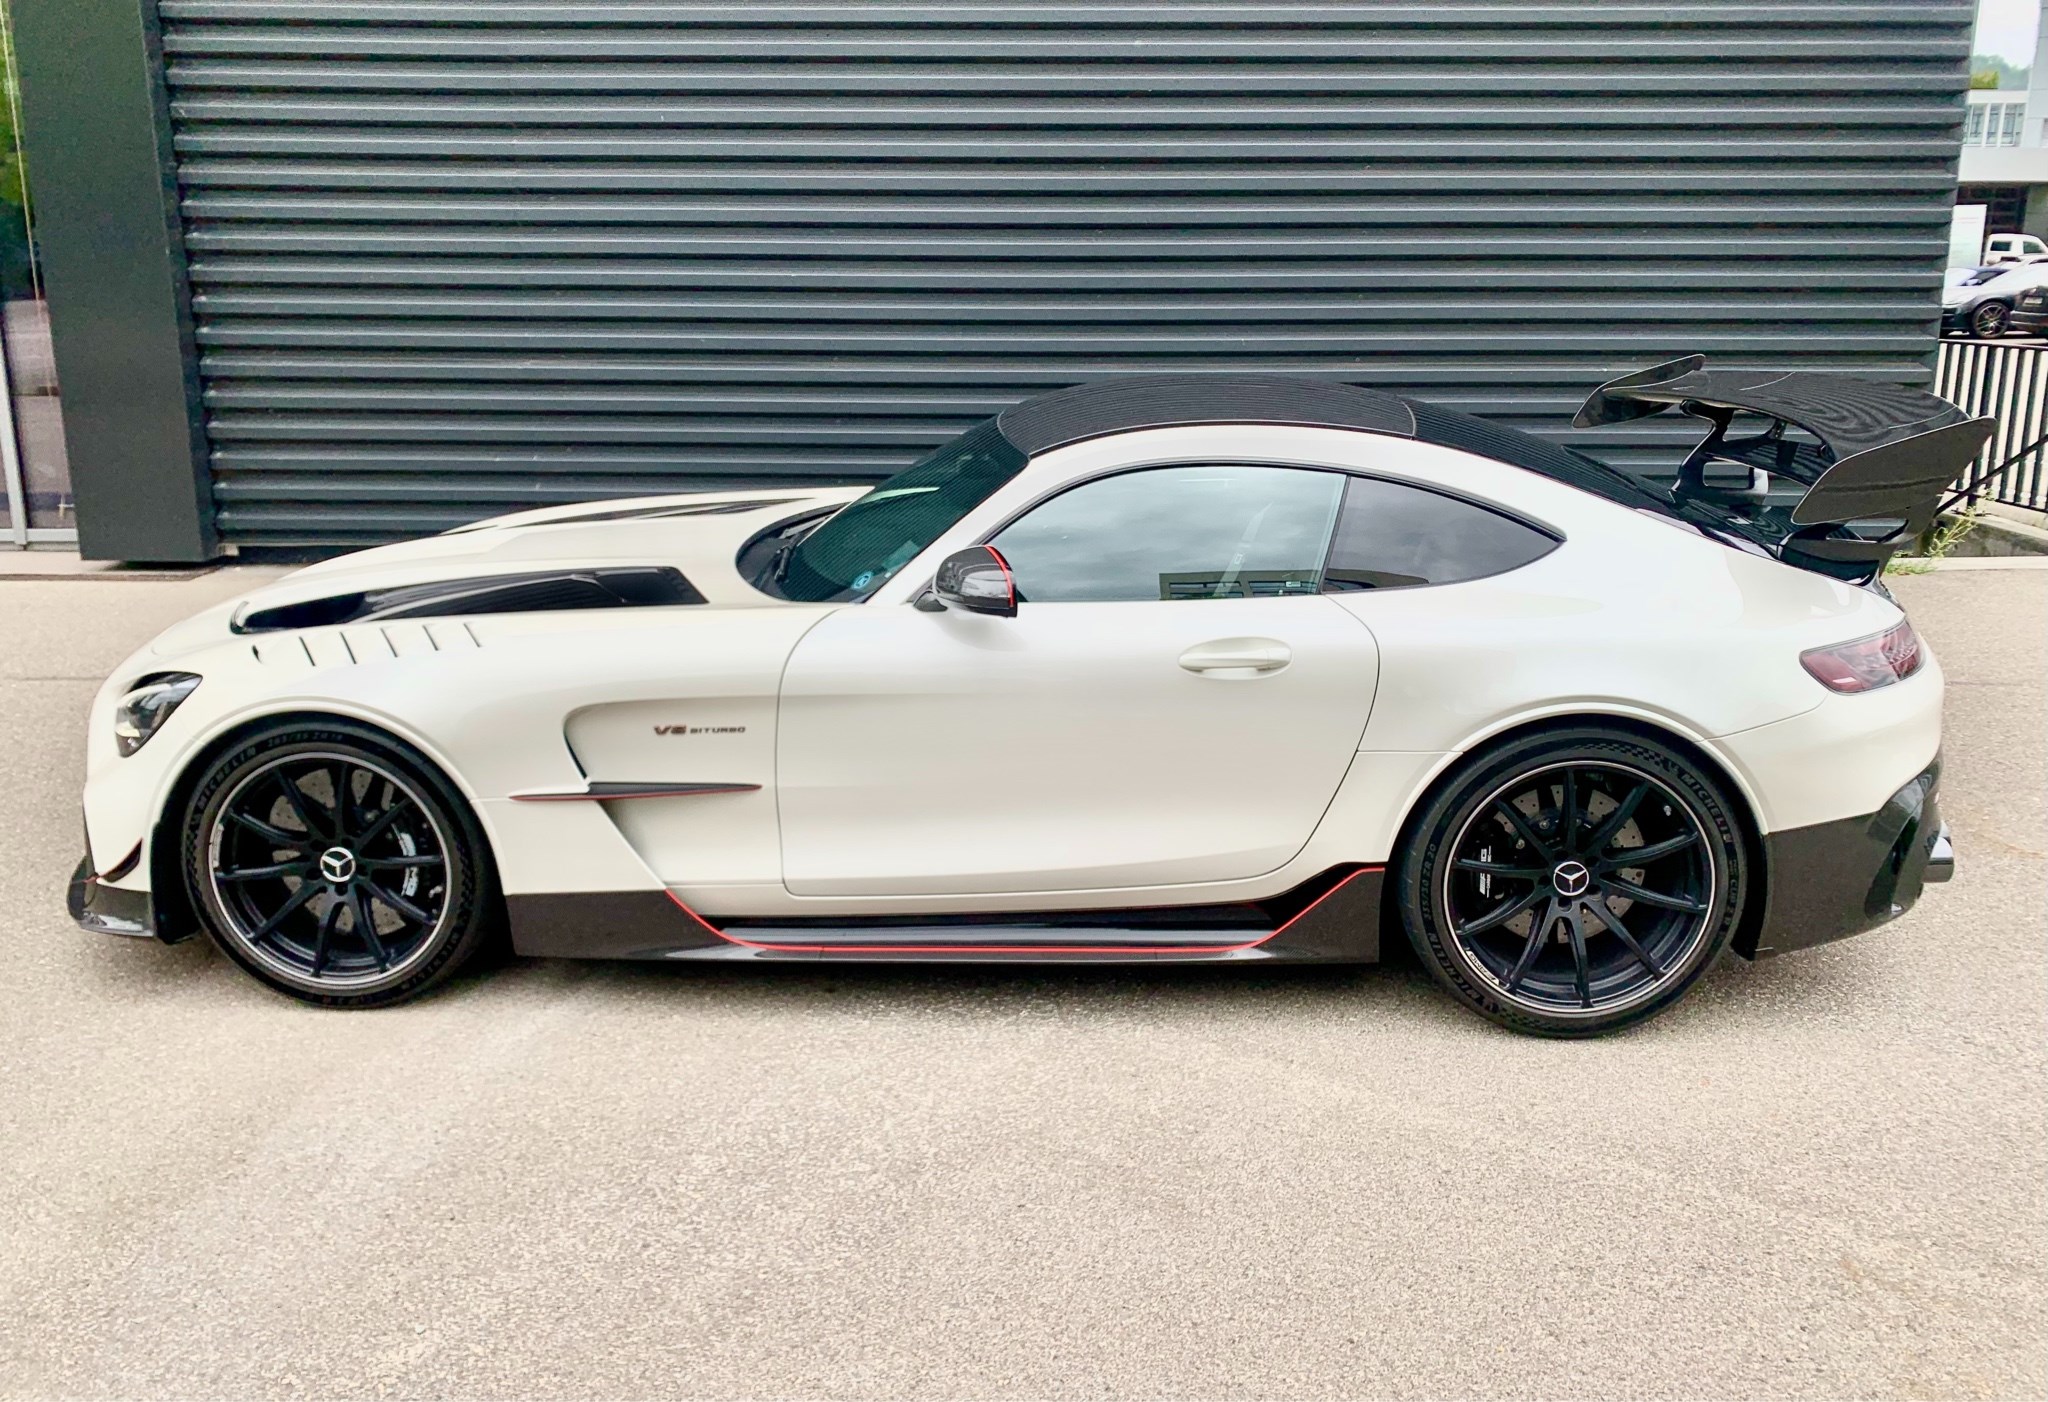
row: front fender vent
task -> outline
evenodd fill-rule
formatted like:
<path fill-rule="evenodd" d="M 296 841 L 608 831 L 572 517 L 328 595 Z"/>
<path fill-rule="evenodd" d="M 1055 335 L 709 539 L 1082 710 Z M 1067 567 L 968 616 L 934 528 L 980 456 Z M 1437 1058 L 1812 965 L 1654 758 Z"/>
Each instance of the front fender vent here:
<path fill-rule="evenodd" d="M 626 566 L 504 574 L 338 594 L 311 600 L 246 611 L 235 618 L 231 627 L 242 634 L 404 619 L 506 613 L 704 604 L 704 596 L 675 568 L 663 566 Z"/>

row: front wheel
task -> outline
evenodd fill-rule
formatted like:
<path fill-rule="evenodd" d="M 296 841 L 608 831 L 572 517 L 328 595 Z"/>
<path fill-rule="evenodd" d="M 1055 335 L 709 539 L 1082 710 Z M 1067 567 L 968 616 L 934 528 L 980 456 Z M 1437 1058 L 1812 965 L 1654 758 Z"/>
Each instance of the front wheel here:
<path fill-rule="evenodd" d="M 412 998 L 451 975 L 485 943 L 495 925 L 497 901 L 487 846 L 467 803 L 421 755 L 369 729 L 338 722 L 332 725 L 283 725 L 257 734 L 208 766 L 188 806 L 183 836 L 188 887 L 213 942 L 245 971 L 278 990 L 308 1002 L 339 1007 L 376 1007 Z"/>
<path fill-rule="evenodd" d="M 1744 843 L 1731 803 L 1711 779 L 1671 749 L 1625 732 L 1585 729 L 1539 735 L 1477 758 L 1456 775 L 1424 813 L 1401 867 L 1399 887 L 1406 933 L 1435 978 L 1469 1007 L 1514 1030 L 1553 1036 L 1582 1036 L 1611 1031 L 1648 1018 L 1681 997 L 1730 941 L 1743 907 L 1748 877 Z"/>
<path fill-rule="evenodd" d="M 1971 326 L 1973 334 L 1980 339 L 1996 339 L 2004 336 L 2010 327 L 2011 308 L 2003 302 L 1988 301 L 1975 308 L 1971 315 Z"/>

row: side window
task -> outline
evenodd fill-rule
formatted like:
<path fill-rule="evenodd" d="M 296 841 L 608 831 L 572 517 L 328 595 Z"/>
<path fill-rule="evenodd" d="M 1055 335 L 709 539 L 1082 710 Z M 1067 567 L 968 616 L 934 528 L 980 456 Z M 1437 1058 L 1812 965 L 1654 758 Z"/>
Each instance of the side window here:
<path fill-rule="evenodd" d="M 1558 545 L 1553 537 L 1490 509 L 1425 489 L 1369 478 L 1353 478 L 1348 485 L 1323 587 L 1327 593 L 1448 583 L 1502 573 L 1537 560 Z"/>
<path fill-rule="evenodd" d="M 1034 508 L 992 539 L 1016 577 L 1019 600 L 1036 602 L 1192 600 L 1315 594 L 1346 480 L 1341 474 L 1305 469 L 1220 465 L 1167 467 L 1128 472 L 1086 482 Z"/>

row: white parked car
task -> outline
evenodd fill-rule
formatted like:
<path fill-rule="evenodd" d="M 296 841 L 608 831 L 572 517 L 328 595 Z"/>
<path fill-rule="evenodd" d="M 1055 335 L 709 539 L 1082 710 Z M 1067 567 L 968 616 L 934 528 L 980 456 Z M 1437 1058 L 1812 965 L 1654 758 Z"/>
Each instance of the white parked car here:
<path fill-rule="evenodd" d="M 878 487 L 724 492 L 535 510 L 314 565 L 173 627 L 116 669 L 92 706 L 85 808 L 89 846 L 70 899 L 87 928 L 176 940 L 201 930 L 248 973 L 291 996 L 340 1007 L 393 1003 L 437 984 L 503 929 L 521 955 L 728 961 L 1367 962 L 1404 933 L 1451 994 L 1512 1028 L 1568 1036 L 1624 1026 L 1672 1003 L 1725 948 L 1750 957 L 1849 935 L 1894 917 L 1951 867 L 1936 800 L 1942 683 L 1938 665 L 1874 577 L 1990 430 L 1929 394 L 1822 374 L 1714 374 L 1693 357 L 1603 385 L 1579 414 L 1586 427 L 1679 408 L 1711 425 L 1673 491 L 1647 485 L 1542 439 L 1427 404 L 1343 384 L 1271 377 L 1164 377 L 1086 385 L 1017 404 Z M 1767 471 L 1801 498 L 1711 487 L 1707 464 Z M 1772 420 L 1769 433 L 1730 437 L 1739 414 Z"/>
<path fill-rule="evenodd" d="M 2029 261 L 2048 257 L 2048 243 L 2035 236 L 2023 234 L 1993 234 L 1986 239 L 1983 261 L 1986 265 Z"/>

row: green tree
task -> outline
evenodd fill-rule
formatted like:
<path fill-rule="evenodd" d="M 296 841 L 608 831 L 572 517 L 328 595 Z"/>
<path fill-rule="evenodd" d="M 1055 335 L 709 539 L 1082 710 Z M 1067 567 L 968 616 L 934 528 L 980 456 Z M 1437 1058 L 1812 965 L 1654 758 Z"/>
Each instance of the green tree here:
<path fill-rule="evenodd" d="M 2028 85 L 2030 72 L 2028 68 L 2017 66 L 1996 55 L 1974 55 L 1970 61 L 1970 88 L 1975 89 L 2025 89 Z"/>

